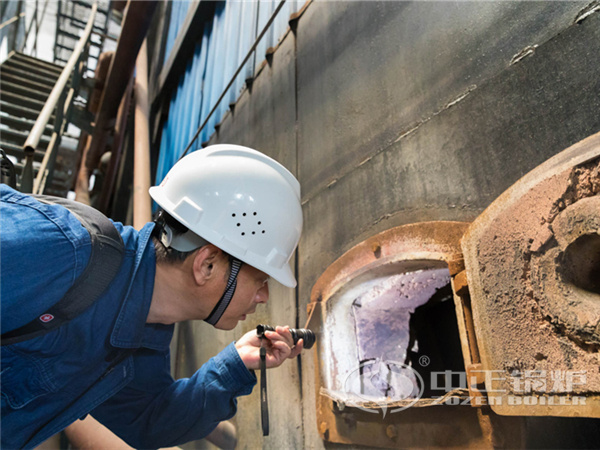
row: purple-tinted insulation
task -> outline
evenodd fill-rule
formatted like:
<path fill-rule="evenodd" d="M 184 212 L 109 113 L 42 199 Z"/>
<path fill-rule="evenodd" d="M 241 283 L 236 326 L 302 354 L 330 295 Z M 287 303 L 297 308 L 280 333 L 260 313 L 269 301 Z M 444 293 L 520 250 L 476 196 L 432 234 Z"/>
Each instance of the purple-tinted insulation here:
<path fill-rule="evenodd" d="M 361 389 L 362 394 L 395 398 L 411 398 L 418 391 L 415 377 L 411 369 L 402 367 L 406 359 L 410 336 L 409 323 L 411 314 L 420 306 L 424 304 L 441 288 L 450 283 L 449 269 L 440 269 L 424 270 L 391 276 L 381 283 L 355 299 L 352 305 L 352 313 L 355 323 L 359 360 L 362 364 Z"/>

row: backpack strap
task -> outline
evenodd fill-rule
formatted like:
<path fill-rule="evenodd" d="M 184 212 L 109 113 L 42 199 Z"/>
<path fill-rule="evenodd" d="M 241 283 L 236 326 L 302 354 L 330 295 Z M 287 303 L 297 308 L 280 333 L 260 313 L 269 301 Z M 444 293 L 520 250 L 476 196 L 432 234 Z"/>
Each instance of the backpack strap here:
<path fill-rule="evenodd" d="M 62 198 L 40 195 L 31 195 L 39 201 L 48 204 L 57 204 L 66 208 L 77 218 L 90 234 L 91 242 L 91 251 L 87 266 L 82 273 L 60 301 L 38 317 L 27 324 L 9 332 L 2 334 L 1 339 L 1 346 L 13 344 L 34 338 L 52 331 L 80 314 L 93 304 L 106 290 L 118 272 L 123 258 L 124 246 L 121 236 L 112 223 L 105 215 L 93 208 L 84 204 Z"/>

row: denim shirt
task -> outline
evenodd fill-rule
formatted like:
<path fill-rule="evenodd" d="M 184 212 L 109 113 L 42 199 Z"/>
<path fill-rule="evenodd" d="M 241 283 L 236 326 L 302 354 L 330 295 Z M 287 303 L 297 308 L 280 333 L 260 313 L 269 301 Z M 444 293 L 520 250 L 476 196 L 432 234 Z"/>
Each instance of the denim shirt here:
<path fill-rule="evenodd" d="M 169 346 L 173 332 L 173 325 L 145 324 L 152 297 L 156 264 L 151 235 L 153 224 L 147 224 L 140 232 L 115 222 L 125 244 L 124 258 L 119 272 L 105 293 L 90 307 L 77 317 L 45 335 L 23 342 L 2 347 L 1 384 L 1 447 L 8 449 L 33 447 L 89 413 L 135 448 L 153 448 L 173 446 L 204 437 L 221 421 L 232 417 L 236 410 L 236 396 L 250 394 L 257 378 L 245 367 L 232 343 L 204 365 L 190 378 L 174 381 L 170 374 Z M 90 236 L 73 215 L 61 206 L 43 204 L 2 184 L 0 190 L 0 290 L 2 333 L 10 331 L 30 321 L 60 300 L 86 266 L 90 253 Z"/>

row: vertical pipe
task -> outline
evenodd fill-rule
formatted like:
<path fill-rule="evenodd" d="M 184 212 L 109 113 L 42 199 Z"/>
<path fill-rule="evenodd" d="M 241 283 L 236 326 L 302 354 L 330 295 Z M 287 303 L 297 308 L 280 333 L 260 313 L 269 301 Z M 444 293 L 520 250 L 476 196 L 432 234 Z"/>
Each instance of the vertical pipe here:
<path fill-rule="evenodd" d="M 144 40 L 136 60 L 136 76 L 134 89 L 135 97 L 135 123 L 134 156 L 133 199 L 133 227 L 139 230 L 151 219 L 151 200 L 148 192 L 150 187 L 150 145 L 148 101 L 148 73 L 147 40 Z"/>
<path fill-rule="evenodd" d="M 61 13 L 62 15 L 61 6 L 62 2 L 58 0 L 57 5 L 57 16 L 55 32 L 54 51 L 54 57 L 53 62 L 56 63 L 58 58 L 59 47 L 56 45 L 59 44 L 59 31 L 61 27 Z"/>
<path fill-rule="evenodd" d="M 134 75 L 131 74 L 130 79 L 120 103 L 116 117 L 113 142 L 111 146 L 111 152 L 110 161 L 102 185 L 102 189 L 99 198 L 98 203 L 93 205 L 102 212 L 109 216 L 110 213 L 109 208 L 114 189 L 120 161 L 123 154 L 123 148 L 129 114 L 131 110 L 131 102 L 133 94 L 134 80 Z M 98 162 L 99 165 L 101 162 L 102 154 Z"/>
<path fill-rule="evenodd" d="M 35 30 L 35 34 L 33 46 L 33 52 L 32 52 L 35 57 L 37 57 L 37 44 L 38 36 L 40 25 L 38 15 L 38 0 L 35 0 L 35 13 L 34 11 L 35 19 L 35 23 L 36 25 Z"/>
<path fill-rule="evenodd" d="M 9 46 L 9 52 L 12 50 L 16 49 L 20 49 L 19 40 L 19 33 L 21 25 L 21 12 L 25 12 L 23 6 L 23 0 L 19 0 L 18 5 L 17 13 L 16 16 L 19 17 L 16 24 L 15 25 L 13 33 L 13 45 L 11 49 Z M 25 23 L 25 18 L 23 20 Z"/>
<path fill-rule="evenodd" d="M 122 30 L 117 43 L 117 47 L 109 70 L 104 90 L 101 97 L 99 110 L 96 119 L 96 123 L 92 135 L 92 141 L 86 157 L 85 163 L 89 171 L 93 171 L 98 164 L 106 143 L 107 133 L 111 127 L 110 121 L 117 115 L 121 100 L 132 76 L 135 63 L 133 57 L 139 53 L 139 49 L 145 37 L 158 2 L 133 1 L 129 0 L 126 8 L 122 26 Z"/>

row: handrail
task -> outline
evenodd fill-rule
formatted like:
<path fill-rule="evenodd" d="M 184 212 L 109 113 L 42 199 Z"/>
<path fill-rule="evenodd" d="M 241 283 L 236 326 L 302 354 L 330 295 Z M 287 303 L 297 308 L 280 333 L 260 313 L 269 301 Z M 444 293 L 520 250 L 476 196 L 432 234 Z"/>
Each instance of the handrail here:
<path fill-rule="evenodd" d="M 91 14 L 83 34 L 79 40 L 67 64 L 58 79 L 36 121 L 24 145 L 25 152 L 34 152 L 37 147 L 50 118 L 55 109 L 57 104 L 73 70 L 91 34 L 97 8 L 97 3 L 94 3 Z"/>
<path fill-rule="evenodd" d="M 25 17 L 26 13 L 24 12 L 21 13 L 16 15 L 6 21 L 1 24 L 0 25 L 0 30 L 4 29 L 3 28 L 16 22 L 23 17 Z"/>
<path fill-rule="evenodd" d="M 70 117 L 72 101 L 75 97 L 79 86 L 82 68 L 82 57 L 87 58 L 87 52 L 98 6 L 96 0 L 92 6 L 88 21 L 83 33 L 72 53 L 67 64 L 62 71 L 28 136 L 23 146 L 26 157 L 21 183 L 21 191 L 42 194 L 56 156 L 56 150 L 60 142 L 62 133 L 64 132 Z M 33 156 L 48 123 L 55 109 L 56 115 L 53 133 L 34 183 L 33 178 Z M 72 85 L 67 94 L 65 90 L 70 77 L 77 66 L 78 73 L 72 78 Z"/>

